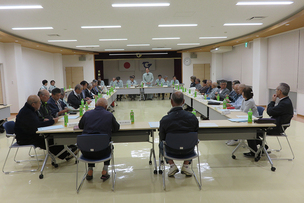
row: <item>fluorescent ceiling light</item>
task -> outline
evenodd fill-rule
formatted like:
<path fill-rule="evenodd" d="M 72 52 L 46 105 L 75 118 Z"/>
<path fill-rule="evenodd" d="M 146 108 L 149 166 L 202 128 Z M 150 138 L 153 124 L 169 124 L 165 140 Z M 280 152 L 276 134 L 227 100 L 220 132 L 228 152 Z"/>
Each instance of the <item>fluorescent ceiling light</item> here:
<path fill-rule="evenodd" d="M 171 50 L 173 48 L 152 48 L 152 50 Z"/>
<path fill-rule="evenodd" d="M 107 26 L 81 26 L 81 28 L 86 29 L 91 29 L 106 28 L 121 28 L 121 25 L 111 25 Z"/>
<path fill-rule="evenodd" d="M 126 38 L 123 38 L 119 39 L 99 39 L 99 41 L 120 41 L 129 40 Z"/>
<path fill-rule="evenodd" d="M 170 37 L 166 38 L 152 38 L 152 40 L 171 40 L 180 39 L 180 37 Z"/>
<path fill-rule="evenodd" d="M 132 3 L 124 4 L 120 3 L 122 4 L 112 4 L 112 7 L 159 7 L 170 6 L 170 3 Z"/>
<path fill-rule="evenodd" d="M 227 38 L 227 36 L 224 36 L 220 37 L 199 37 L 199 39 L 222 39 Z"/>
<path fill-rule="evenodd" d="M 99 45 L 82 45 L 78 46 L 75 47 L 77 47 L 81 48 L 79 47 L 87 48 L 100 47 Z"/>
<path fill-rule="evenodd" d="M 164 53 L 140 53 L 138 54 L 145 55 L 165 55 L 169 53 L 165 52 L 162 52 Z M 109 56 L 113 56 L 124 55 L 136 55 L 139 53 L 126 53 L 124 54 L 109 54 Z"/>
<path fill-rule="evenodd" d="M 124 51 L 124 49 L 105 49 L 105 51 Z"/>
<path fill-rule="evenodd" d="M 194 27 L 198 25 L 199 24 L 162 24 L 158 25 L 158 27 Z"/>
<path fill-rule="evenodd" d="M 126 46 L 150 46 L 150 44 L 129 44 Z"/>
<path fill-rule="evenodd" d="M 179 45 L 200 45 L 200 43 L 178 43 L 180 44 L 176 44 Z"/>
<path fill-rule="evenodd" d="M 235 5 L 289 5 L 295 2 L 289 1 L 258 1 L 256 2 L 239 2 Z"/>
<path fill-rule="evenodd" d="M 40 30 L 49 29 L 53 29 L 53 27 L 22 27 L 20 28 L 12 28 L 12 30 Z"/>
<path fill-rule="evenodd" d="M 48 40 L 48 42 L 74 42 L 78 40 L 76 40 Z"/>
<path fill-rule="evenodd" d="M 0 6 L 0 9 L 41 9 L 44 8 L 40 5 L 19 5 L 15 6 L 12 5 L 8 6 Z"/>
<path fill-rule="evenodd" d="M 263 25 L 263 23 L 225 23 L 224 26 L 244 26 L 259 25 Z"/>

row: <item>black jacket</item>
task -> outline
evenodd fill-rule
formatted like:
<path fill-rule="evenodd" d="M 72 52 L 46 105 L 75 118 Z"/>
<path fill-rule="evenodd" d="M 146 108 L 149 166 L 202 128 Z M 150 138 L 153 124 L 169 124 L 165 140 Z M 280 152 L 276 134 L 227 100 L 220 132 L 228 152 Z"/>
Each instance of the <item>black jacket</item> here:
<path fill-rule="evenodd" d="M 53 118 L 51 109 L 50 108 L 47 102 L 41 102 L 41 104 L 40 109 L 36 112 L 40 120 L 43 121 L 45 119 L 51 119 Z"/>
<path fill-rule="evenodd" d="M 36 135 L 36 131 L 38 130 L 38 127 L 42 127 L 49 126 L 54 124 L 54 120 L 52 118 L 48 121 L 43 121 L 39 120 L 34 108 L 30 105 L 26 103 L 25 103 L 24 107 L 21 109 L 16 117 L 15 128 L 15 132 L 17 141 L 21 140 L 24 141 L 29 141 L 35 139 Z"/>
<path fill-rule="evenodd" d="M 78 109 L 81 104 L 81 100 L 83 99 L 81 96 L 81 94 L 79 97 L 75 95 L 74 91 L 72 91 L 69 95 L 67 100 L 68 104 L 70 104 L 73 108 Z"/>
<path fill-rule="evenodd" d="M 271 101 L 268 105 L 267 110 L 267 114 L 276 120 L 276 128 L 270 131 L 268 131 L 268 134 L 277 134 L 283 132 L 281 125 L 290 123 L 291 120 L 293 116 L 294 112 L 292 103 L 289 97 L 287 96 L 280 101 L 276 107 L 274 101 Z"/>
<path fill-rule="evenodd" d="M 58 107 L 55 100 L 51 97 L 50 98 L 47 103 L 49 108 L 50 108 L 52 116 L 54 117 L 58 117 L 59 108 Z M 64 110 L 66 106 L 67 105 L 63 102 L 62 102 L 59 100 L 62 110 Z"/>
<path fill-rule="evenodd" d="M 196 87 L 195 81 L 194 83 L 193 81 L 190 85 L 190 89 L 192 87 Z"/>
<path fill-rule="evenodd" d="M 88 111 L 84 114 L 80 121 L 78 125 L 80 129 L 83 129 L 83 134 L 108 134 L 110 138 L 112 133 L 112 132 L 116 132 L 120 129 L 120 125 L 116 120 L 113 114 L 109 112 L 104 108 L 100 106 L 96 106 L 94 110 Z"/>
<path fill-rule="evenodd" d="M 182 107 L 174 107 L 169 111 L 167 115 L 162 118 L 160 122 L 159 132 L 160 140 L 165 140 L 167 132 L 168 133 L 173 133 L 186 132 L 184 133 L 191 132 L 198 132 L 199 126 L 198 120 L 195 115 L 189 112 L 185 111 L 184 111 Z"/>

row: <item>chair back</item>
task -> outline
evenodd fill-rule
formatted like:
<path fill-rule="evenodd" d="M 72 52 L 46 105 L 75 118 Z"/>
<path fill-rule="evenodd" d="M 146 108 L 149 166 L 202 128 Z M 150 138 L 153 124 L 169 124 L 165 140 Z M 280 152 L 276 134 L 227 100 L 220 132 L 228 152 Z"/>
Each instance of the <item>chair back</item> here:
<path fill-rule="evenodd" d="M 265 109 L 264 107 L 258 106 L 257 105 L 257 110 L 260 118 L 264 117 L 263 116 L 263 113 Z"/>
<path fill-rule="evenodd" d="M 14 126 L 15 128 L 15 122 L 13 121 L 8 121 L 4 123 L 3 126 L 5 130 L 7 135 L 14 135 L 15 133 Z"/>
<path fill-rule="evenodd" d="M 77 144 L 78 148 L 82 151 L 89 152 L 97 152 L 106 149 L 109 145 L 110 140 L 109 135 L 105 134 L 83 134 L 77 136 Z"/>
<path fill-rule="evenodd" d="M 165 141 L 167 146 L 173 149 L 180 150 L 184 150 L 193 149 L 198 142 L 198 133 L 196 132 L 190 132 L 188 133 L 170 133 L 166 134 L 166 138 Z"/>

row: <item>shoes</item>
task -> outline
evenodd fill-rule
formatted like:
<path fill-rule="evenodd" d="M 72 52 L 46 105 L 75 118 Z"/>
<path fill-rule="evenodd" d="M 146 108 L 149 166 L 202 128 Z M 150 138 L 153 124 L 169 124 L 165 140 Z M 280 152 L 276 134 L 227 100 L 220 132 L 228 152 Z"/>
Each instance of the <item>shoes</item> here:
<path fill-rule="evenodd" d="M 247 153 L 243 153 L 244 156 L 249 157 L 255 157 L 255 154 L 253 152 L 249 152 Z"/>
<path fill-rule="evenodd" d="M 179 173 L 179 170 L 175 164 L 174 166 L 170 167 L 168 174 L 169 177 L 174 177 L 174 176 L 178 171 Z"/>
<path fill-rule="evenodd" d="M 65 159 L 67 160 L 65 161 L 68 161 L 76 156 L 78 155 L 76 154 L 78 154 L 80 150 L 75 146 L 71 147 L 69 147 L 73 153 L 74 154 L 69 154 L 68 157 L 67 155 Z"/>
<path fill-rule="evenodd" d="M 90 167 L 86 176 L 86 180 L 88 180 L 88 181 L 93 179 L 93 169 L 91 168 L 90 170 Z M 89 175 L 90 174 L 92 175 Z"/>
<path fill-rule="evenodd" d="M 164 97 L 161 99 L 164 100 Z"/>
<path fill-rule="evenodd" d="M 191 171 L 190 166 L 189 164 L 186 168 L 184 164 L 181 170 L 181 174 L 185 174 L 187 178 L 188 177 L 191 177 L 193 174 L 192 169 Z"/>
<path fill-rule="evenodd" d="M 110 175 L 108 174 L 104 175 L 102 175 L 101 178 L 103 181 L 104 182 L 110 178 Z"/>
<path fill-rule="evenodd" d="M 238 144 L 239 144 L 239 140 L 231 140 L 225 144 L 229 145 L 227 146 L 234 146 Z"/>

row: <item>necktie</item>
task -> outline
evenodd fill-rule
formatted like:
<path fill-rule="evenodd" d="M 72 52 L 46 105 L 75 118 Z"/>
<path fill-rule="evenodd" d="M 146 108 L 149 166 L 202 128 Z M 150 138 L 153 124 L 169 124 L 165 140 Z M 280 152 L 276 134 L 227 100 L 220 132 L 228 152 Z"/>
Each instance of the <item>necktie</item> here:
<path fill-rule="evenodd" d="M 59 111 L 62 111 L 62 109 L 61 105 L 59 101 L 56 102 L 58 107 Z"/>

